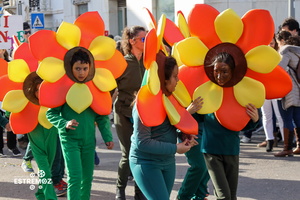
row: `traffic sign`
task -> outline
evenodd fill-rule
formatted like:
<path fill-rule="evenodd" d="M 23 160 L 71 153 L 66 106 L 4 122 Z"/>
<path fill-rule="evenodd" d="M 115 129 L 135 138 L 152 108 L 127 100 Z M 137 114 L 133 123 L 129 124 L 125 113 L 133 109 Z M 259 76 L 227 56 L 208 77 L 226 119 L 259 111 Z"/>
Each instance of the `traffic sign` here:
<path fill-rule="evenodd" d="M 31 25 L 33 29 L 44 29 L 45 25 L 44 27 L 44 13 L 32 13 L 31 16 Z"/>

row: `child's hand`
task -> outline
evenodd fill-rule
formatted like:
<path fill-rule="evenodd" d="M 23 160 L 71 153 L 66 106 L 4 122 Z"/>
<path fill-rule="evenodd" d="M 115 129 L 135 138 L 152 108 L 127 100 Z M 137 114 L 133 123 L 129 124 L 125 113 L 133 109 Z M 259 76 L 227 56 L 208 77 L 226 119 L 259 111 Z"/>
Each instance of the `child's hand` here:
<path fill-rule="evenodd" d="M 177 144 L 177 148 L 176 152 L 180 154 L 182 154 L 190 150 L 191 146 L 192 148 L 191 144 L 190 144 L 188 139 L 184 140 L 186 141 Z"/>
<path fill-rule="evenodd" d="M 114 142 L 110 141 L 112 142 L 106 142 L 105 144 L 107 147 L 107 149 L 113 149 L 114 145 Z"/>
<path fill-rule="evenodd" d="M 77 127 L 79 123 L 74 119 L 73 119 L 69 121 L 68 121 L 66 125 L 67 130 L 68 129 L 75 130 L 76 128 L 74 127 Z"/>
<path fill-rule="evenodd" d="M 197 98 L 188 106 L 187 110 L 190 114 L 194 114 L 196 112 L 201 109 L 204 102 L 203 103 L 203 99 L 201 96 Z"/>
<path fill-rule="evenodd" d="M 248 103 L 250 104 L 246 105 L 246 111 L 249 116 L 253 121 L 253 122 L 257 122 L 259 120 L 259 116 L 257 108 L 252 104 Z"/>

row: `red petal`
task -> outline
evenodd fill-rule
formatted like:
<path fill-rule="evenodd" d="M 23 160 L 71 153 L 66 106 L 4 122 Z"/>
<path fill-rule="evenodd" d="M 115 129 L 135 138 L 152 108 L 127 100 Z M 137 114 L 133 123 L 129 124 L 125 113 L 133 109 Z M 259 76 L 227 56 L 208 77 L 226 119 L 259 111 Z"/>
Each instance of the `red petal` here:
<path fill-rule="evenodd" d="M 108 115 L 111 113 L 112 105 L 112 100 L 111 96 L 109 92 L 103 92 L 98 89 L 91 80 L 85 84 L 89 87 L 89 88 L 93 96 L 93 100 L 91 106 L 91 107 L 94 111 L 100 115 Z"/>
<path fill-rule="evenodd" d="M 156 60 L 157 48 L 157 38 L 155 29 L 151 29 L 146 36 L 144 47 L 144 55 L 143 59 L 144 63 L 144 67 L 147 69 L 149 69 L 152 62 Z"/>
<path fill-rule="evenodd" d="M 155 27 L 156 28 L 157 28 L 157 24 L 155 18 L 151 12 L 150 13 L 149 9 L 145 8 L 145 9 L 149 15 L 150 18 Z M 149 23 L 148 20 L 147 23 Z"/>
<path fill-rule="evenodd" d="M 56 32 L 48 30 L 40 30 L 29 37 L 29 45 L 33 55 L 37 60 L 42 61 L 44 58 L 49 57 L 54 57 L 63 60 L 64 57 L 67 50 L 59 44 L 56 40 Z"/>
<path fill-rule="evenodd" d="M 29 44 L 27 43 L 22 43 L 17 49 L 14 54 L 14 59 L 21 59 L 26 60 L 24 61 L 28 64 L 30 71 L 31 72 L 36 71 L 38 67 L 38 61 L 32 54 L 32 53 L 29 48 Z"/>
<path fill-rule="evenodd" d="M 180 116 L 180 122 L 174 126 L 186 134 L 190 134 L 197 135 L 198 133 L 198 124 L 197 122 L 187 110 L 179 104 L 177 100 L 175 99 L 173 95 L 170 95 L 168 98 L 172 103 L 176 109 Z"/>
<path fill-rule="evenodd" d="M 270 73 L 264 74 L 263 74 L 255 72 L 252 70 L 248 69 L 246 75 L 247 76 L 259 81 L 264 84 L 266 91 L 266 99 L 270 99 L 281 98 L 285 96 L 291 91 L 292 87 L 292 81 L 290 77 L 287 73 L 282 67 L 278 66 Z"/>
<path fill-rule="evenodd" d="M 39 96 L 40 105 L 51 108 L 57 107 L 63 105 L 66 101 L 66 95 L 71 86 L 75 83 L 71 80 L 65 75 L 61 78 L 61 79 L 54 83 L 50 83 L 45 81 L 43 81 L 40 87 L 40 91 Z"/>
<path fill-rule="evenodd" d="M 244 28 L 242 36 L 236 44 L 236 45 L 240 47 L 244 53 L 246 53 L 251 49 L 257 46 L 264 45 L 269 45 L 274 35 L 274 22 L 271 15 L 270 15 L 269 11 L 265 10 L 255 9 L 246 13 L 242 18 L 242 20 L 244 24 Z"/>
<path fill-rule="evenodd" d="M 104 35 L 105 26 L 103 21 L 101 17 L 97 11 L 93 11 L 91 12 L 87 12 L 81 15 L 75 20 L 74 24 L 78 26 L 80 28 L 81 32 L 81 37 L 80 46 L 84 47 L 88 49 L 90 44 L 92 41 L 92 40 L 98 36 Z"/>
<path fill-rule="evenodd" d="M 234 96 L 233 89 L 232 87 L 228 88 L 223 88 L 224 92 L 224 95 L 222 104 L 219 110 L 215 113 L 218 120 L 221 125 L 230 130 L 236 131 L 240 131 L 241 130 L 246 126 L 250 119 L 246 112 L 246 108 L 241 106 L 236 100 Z"/>
<path fill-rule="evenodd" d="M 7 61 L 3 60 L 5 59 L 0 58 L 0 67 L 1 65 L 0 70 L 0 77 L 4 75 L 7 75 L 8 71 L 7 72 L 8 68 L 8 64 Z"/>
<path fill-rule="evenodd" d="M 149 127 L 153 126 L 157 126 L 161 124 L 162 124 L 166 117 L 166 113 L 162 100 L 162 93 L 161 89 L 157 95 L 155 95 L 151 94 L 148 89 L 147 86 L 142 86 L 137 95 L 137 99 L 136 104 L 140 119 L 144 125 Z"/>
<path fill-rule="evenodd" d="M 179 29 L 175 24 L 175 23 L 167 18 L 166 19 L 166 24 L 164 34 L 164 38 L 169 45 L 172 46 L 174 45 L 174 43 L 178 42 L 184 39 L 184 37 L 182 33 L 181 33 Z"/>
<path fill-rule="evenodd" d="M 116 50 L 112 58 L 108 60 L 104 61 L 99 61 L 95 60 L 95 64 L 96 68 L 105 68 L 111 71 L 115 79 L 121 76 L 125 70 L 127 66 L 127 63 L 123 56 L 120 52 Z"/>
<path fill-rule="evenodd" d="M 185 66 L 181 66 L 179 70 L 179 79 L 183 82 L 186 87 L 188 91 L 192 98 L 195 89 L 199 86 L 208 81 L 209 79 L 206 75 L 204 68 L 204 66 L 191 67 Z"/>
<path fill-rule="evenodd" d="M 34 104 L 30 102 L 27 105 L 21 112 L 17 113 L 11 113 L 9 121 L 13 132 L 16 134 L 25 134 L 31 132 L 37 126 L 38 122 L 38 115 L 40 107 L 40 106 Z"/>
<path fill-rule="evenodd" d="M 219 15 L 219 11 L 214 8 L 213 7 L 206 4 L 196 4 L 192 10 L 191 11 L 188 17 L 188 25 L 190 30 L 191 36 L 197 36 L 209 49 L 213 47 L 221 42 L 219 38 L 216 33 L 215 29 L 214 22 L 217 16 Z"/>
<path fill-rule="evenodd" d="M 7 92 L 11 91 L 12 90 L 22 90 L 23 86 L 23 83 L 19 83 L 11 81 L 8 77 L 8 75 L 5 75 L 0 77 L 0 83 L 1 87 L 0 92 L 0 101 L 3 101 L 3 99 Z"/>

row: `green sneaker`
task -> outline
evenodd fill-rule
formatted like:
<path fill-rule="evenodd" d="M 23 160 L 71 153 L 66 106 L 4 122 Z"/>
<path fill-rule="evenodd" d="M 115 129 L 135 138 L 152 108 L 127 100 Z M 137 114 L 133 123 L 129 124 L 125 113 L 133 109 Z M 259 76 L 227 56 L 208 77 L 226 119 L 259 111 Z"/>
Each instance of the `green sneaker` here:
<path fill-rule="evenodd" d="M 22 168 L 24 172 L 34 172 L 33 168 L 32 167 L 30 159 L 29 161 L 27 161 L 23 160 L 21 167 Z"/>

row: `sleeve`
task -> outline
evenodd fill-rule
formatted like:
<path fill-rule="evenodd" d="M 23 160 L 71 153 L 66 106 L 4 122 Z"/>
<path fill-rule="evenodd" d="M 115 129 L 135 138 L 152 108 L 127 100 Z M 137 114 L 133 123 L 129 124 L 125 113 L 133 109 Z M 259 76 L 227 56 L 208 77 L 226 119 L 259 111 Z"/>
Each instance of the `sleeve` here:
<path fill-rule="evenodd" d="M 53 108 L 49 108 L 46 114 L 46 116 L 50 123 L 58 129 L 60 133 L 63 132 L 67 132 L 66 125 L 68 121 L 69 120 L 64 119 L 61 115 L 61 111 L 62 107 L 61 106 L 59 107 Z"/>
<path fill-rule="evenodd" d="M 113 141 L 113 137 L 112 135 L 110 121 L 108 115 L 98 115 L 96 118 L 96 122 L 99 130 L 104 141 L 105 142 L 109 142 Z"/>
<path fill-rule="evenodd" d="M 163 142 L 152 138 L 151 129 L 151 127 L 148 127 L 142 124 L 142 123 L 138 116 L 136 109 L 135 108 L 133 113 L 134 117 L 134 131 L 135 137 L 132 138 L 135 140 L 134 142 L 139 150 L 143 152 L 154 154 L 158 154 L 162 155 L 166 154 L 167 155 L 171 154 L 175 154 L 177 150 L 177 148 L 176 144 L 171 143 L 167 142 Z"/>
<path fill-rule="evenodd" d="M 4 117 L 1 115 L 0 116 L 0 124 L 5 130 L 5 127 L 8 122 L 8 120 Z"/>

